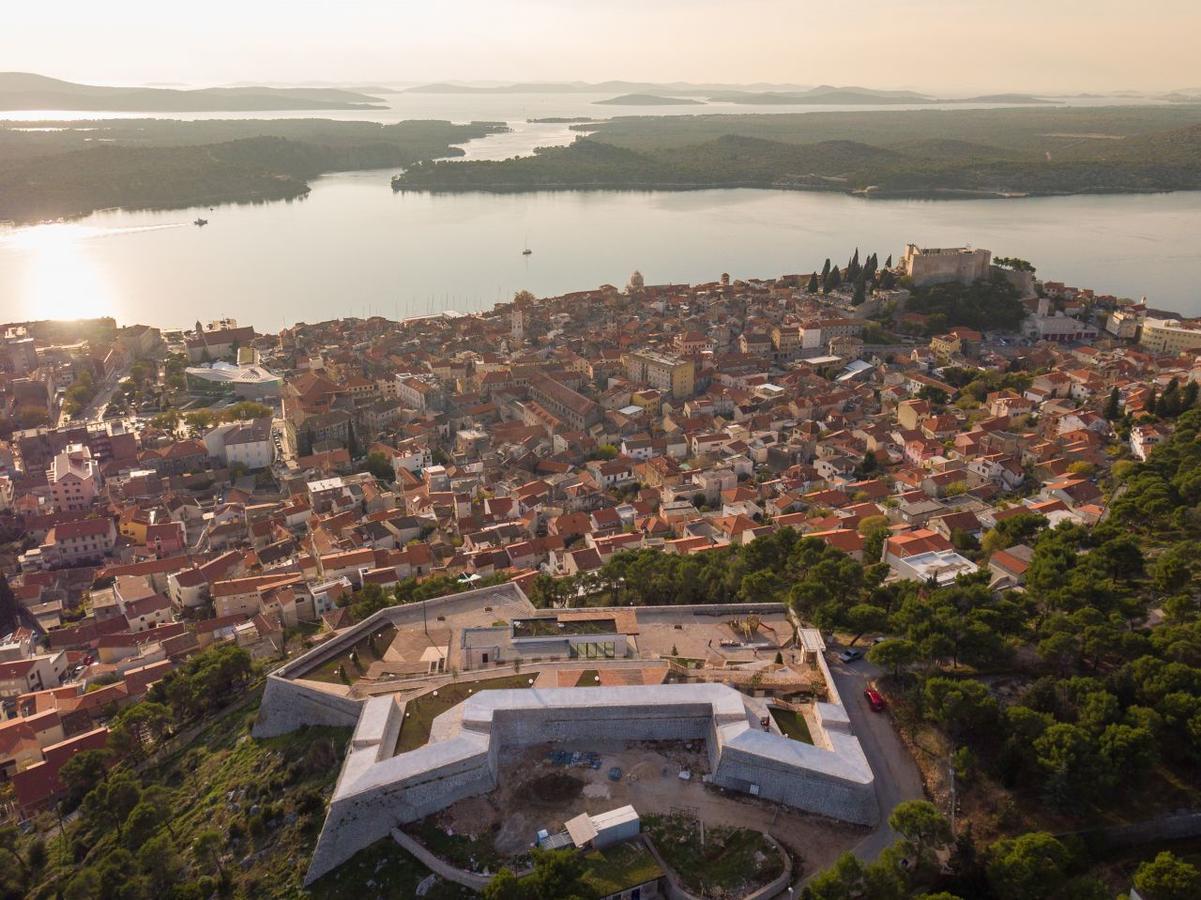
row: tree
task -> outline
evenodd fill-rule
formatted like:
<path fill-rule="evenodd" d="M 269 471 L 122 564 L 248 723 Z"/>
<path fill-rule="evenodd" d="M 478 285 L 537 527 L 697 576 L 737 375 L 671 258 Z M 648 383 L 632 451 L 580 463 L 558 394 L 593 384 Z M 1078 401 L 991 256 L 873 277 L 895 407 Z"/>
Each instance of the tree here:
<path fill-rule="evenodd" d="M 1049 802 L 1058 808 L 1065 809 L 1077 806 L 1096 794 L 1103 771 L 1096 743 L 1086 730 L 1074 724 L 1060 722 L 1052 725 L 1034 741 L 1034 750 L 1037 764 L 1046 775 L 1045 793 Z"/>
<path fill-rule="evenodd" d="M 817 293 L 820 288 L 817 273 L 813 272 L 810 276 L 806 290 L 809 293 Z"/>
<path fill-rule="evenodd" d="M 92 749 L 82 751 L 75 755 L 62 766 L 59 772 L 59 778 L 67 789 L 66 805 L 69 810 L 73 809 L 106 777 L 108 764 L 112 754 L 107 749 Z"/>
<path fill-rule="evenodd" d="M 394 481 L 395 473 L 391 464 L 388 458 L 383 452 L 377 451 L 371 451 L 366 458 L 366 468 L 368 472 L 376 478 L 388 482 Z"/>
<path fill-rule="evenodd" d="M 136 751 L 138 756 L 144 757 L 147 752 L 147 741 L 155 743 L 160 742 L 172 723 L 171 709 L 164 704 L 148 700 L 124 708 L 114 719 L 110 725 L 110 743 L 116 748 L 127 748 L 127 751 Z"/>
<path fill-rule="evenodd" d="M 1184 861 L 1167 851 L 1162 851 L 1152 860 L 1141 863 L 1134 876 L 1134 886 L 1145 900 L 1193 900 L 1201 895 L 1201 873 L 1196 866 Z"/>
<path fill-rule="evenodd" d="M 21 834 L 16 826 L 9 825 L 0 827 L 0 851 L 3 851 L 3 855 L 16 863 L 20 871 L 22 884 L 27 882 L 31 874 L 32 867 L 21 854 L 20 850 Z"/>
<path fill-rule="evenodd" d="M 19 624 L 18 618 L 20 607 L 8 582 L 6 575 L 0 573 L 0 631 L 8 633 Z"/>
<path fill-rule="evenodd" d="M 900 803 L 893 810 L 889 818 L 889 824 L 902 838 L 908 851 L 913 855 L 920 865 L 929 866 L 934 863 L 936 852 L 949 845 L 952 840 L 951 826 L 932 804 L 924 800 L 913 800 Z"/>
<path fill-rule="evenodd" d="M 523 878 L 517 879 L 510 870 L 502 869 L 480 894 L 486 900 L 573 900 L 594 900 L 598 895 L 590 886 L 583 882 L 584 862 L 574 851 L 562 850 L 549 851 L 536 849 L 532 852 L 534 863 L 532 871 Z"/>
<path fill-rule="evenodd" d="M 1001 839 L 989 848 L 986 870 L 988 880 L 994 894 L 1000 900 L 1050 900 L 1059 896 L 1068 879 L 1067 873 L 1070 857 L 1066 848 L 1050 834 L 1043 832 L 1031 832 L 1017 837 Z"/>
<path fill-rule="evenodd" d="M 149 879 L 156 892 L 164 892 L 183 877 L 184 864 L 169 836 L 164 833 L 147 838 L 137 851 L 137 861 L 141 870 Z"/>
<path fill-rule="evenodd" d="M 1186 412 L 1197 406 L 1198 394 L 1201 387 L 1196 381 L 1190 380 L 1185 386 L 1181 394 L 1181 413 Z"/>
<path fill-rule="evenodd" d="M 1121 411 L 1120 392 L 1115 385 L 1110 393 L 1104 409 L 1104 416 L 1107 420 L 1112 422 L 1117 420 L 1121 415 Z"/>
<path fill-rule="evenodd" d="M 852 305 L 856 306 L 861 305 L 866 301 L 866 285 L 864 279 L 860 278 L 854 281 L 854 292 L 852 301 Z"/>
<path fill-rule="evenodd" d="M 857 604 L 846 611 L 845 618 L 846 627 L 856 633 L 848 646 L 854 646 L 864 633 L 871 631 L 878 631 L 883 629 L 887 626 L 888 618 L 887 611 L 881 607 L 866 603 Z"/>
<path fill-rule="evenodd" d="M 197 860 L 213 865 L 220 876 L 224 877 L 225 872 L 220 857 L 220 848 L 223 844 L 220 832 L 213 827 L 199 831 L 193 840 L 193 851 Z"/>
<path fill-rule="evenodd" d="M 924 703 L 929 716 L 949 732 L 956 740 L 985 732 L 996 719 L 999 706 L 983 683 L 973 680 L 959 680 L 942 677 L 932 677 L 927 680 L 923 692 Z"/>
<path fill-rule="evenodd" d="M 899 676 L 901 669 L 913 664 L 919 659 L 919 648 L 913 641 L 893 638 L 883 641 L 869 649 L 867 653 L 868 660 L 877 665 L 890 669 L 894 678 Z"/>

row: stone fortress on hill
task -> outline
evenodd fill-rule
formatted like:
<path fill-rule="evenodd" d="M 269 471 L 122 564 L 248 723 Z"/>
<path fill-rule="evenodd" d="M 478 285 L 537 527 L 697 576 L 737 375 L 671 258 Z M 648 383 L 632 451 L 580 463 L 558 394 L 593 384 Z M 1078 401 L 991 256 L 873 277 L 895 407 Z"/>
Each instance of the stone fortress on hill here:
<path fill-rule="evenodd" d="M 254 735 L 275 736 L 307 725 L 352 726 L 354 730 L 305 882 L 311 882 L 399 826 L 427 817 L 466 797 L 489 793 L 499 785 L 500 763 L 506 752 L 543 744 L 586 746 L 604 742 L 704 742 L 709 784 L 854 824 L 873 825 L 879 816 L 872 773 L 823 658 L 824 646 L 817 630 L 796 627 L 781 604 L 536 610 L 518 586 L 509 583 L 382 610 L 269 675 Z M 804 693 L 821 699 L 807 707 L 812 745 L 784 736 L 774 724 L 761 698 Z M 438 701 L 439 688 L 447 695 L 466 689 L 465 699 L 440 711 L 428 726 L 428 735 L 404 732 L 421 727 L 409 711 Z M 723 667 L 685 665 L 715 646 L 721 648 Z M 498 672 L 524 675 L 522 687 L 489 688 Z M 581 666 L 594 673 L 592 686 L 581 686 Z M 355 682 L 344 674 L 356 666 L 364 675 Z"/>

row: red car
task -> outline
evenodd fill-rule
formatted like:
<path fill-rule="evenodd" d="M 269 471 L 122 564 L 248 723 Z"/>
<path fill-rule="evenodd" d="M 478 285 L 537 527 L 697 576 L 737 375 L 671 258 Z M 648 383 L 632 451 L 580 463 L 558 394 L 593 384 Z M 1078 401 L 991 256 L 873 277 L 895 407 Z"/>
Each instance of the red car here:
<path fill-rule="evenodd" d="M 873 711 L 880 712 L 884 710 L 885 706 L 885 702 L 882 696 L 873 688 L 869 687 L 864 690 L 864 695 Z"/>

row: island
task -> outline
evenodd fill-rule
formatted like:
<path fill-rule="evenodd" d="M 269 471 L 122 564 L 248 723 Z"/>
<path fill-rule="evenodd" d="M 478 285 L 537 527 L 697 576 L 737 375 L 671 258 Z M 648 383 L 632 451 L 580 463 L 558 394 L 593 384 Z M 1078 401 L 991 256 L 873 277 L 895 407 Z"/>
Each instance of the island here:
<path fill-rule="evenodd" d="M 747 188 L 838 191 L 865 197 L 1005 197 L 1075 193 L 1114 193 L 1201 189 L 1201 106 L 1174 105 L 1169 107 L 1026 108 L 849 112 L 769 115 L 627 116 L 584 127 L 589 133 L 568 146 L 540 149 L 534 156 L 497 161 L 421 162 L 393 178 L 394 190 L 473 191 Z"/>
<path fill-rule="evenodd" d="M 704 105 L 704 101 L 687 98 L 678 98 L 647 94 L 628 94 L 605 100 L 594 101 L 594 105 L 639 106 L 667 106 L 690 105 Z"/>

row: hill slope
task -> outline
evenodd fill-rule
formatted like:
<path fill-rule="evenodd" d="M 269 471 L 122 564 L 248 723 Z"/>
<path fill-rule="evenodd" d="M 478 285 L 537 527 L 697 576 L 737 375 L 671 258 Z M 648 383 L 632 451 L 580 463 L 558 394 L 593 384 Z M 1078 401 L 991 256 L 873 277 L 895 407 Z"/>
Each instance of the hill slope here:
<path fill-rule="evenodd" d="M 355 92 L 324 88 L 275 88 L 256 86 L 188 90 L 165 88 L 102 86 L 73 83 L 34 74 L 0 72 L 0 110 L 86 110 L 162 112 L 351 109 L 384 109 L 371 96 Z"/>

